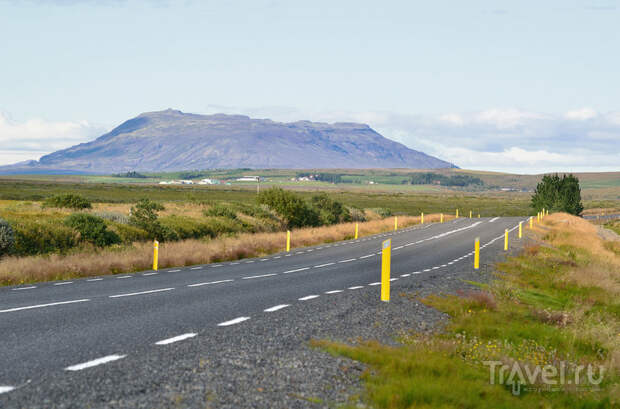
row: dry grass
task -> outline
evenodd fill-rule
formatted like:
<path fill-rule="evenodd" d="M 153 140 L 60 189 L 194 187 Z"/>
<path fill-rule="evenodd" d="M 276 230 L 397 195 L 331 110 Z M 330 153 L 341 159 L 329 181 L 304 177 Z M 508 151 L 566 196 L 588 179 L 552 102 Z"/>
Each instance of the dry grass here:
<path fill-rule="evenodd" d="M 0 283 L 8 285 L 100 275 L 143 271 L 151 268 L 152 258 L 152 245 L 148 243 L 134 243 L 131 247 L 96 250 L 66 255 L 58 255 L 23 257 L 8 257 L 0 261 Z M 160 244 L 159 267 L 164 268 L 216 262 L 226 260 L 235 260 L 246 257 L 254 257 L 284 251 L 286 236 L 283 232 L 273 233 L 241 234 L 235 237 L 220 238 L 207 241 L 192 240 L 164 243 Z M 354 222 L 330 226 L 293 230 L 291 247 L 300 247 L 353 238 Z M 359 235 L 363 236 L 391 230 L 394 226 L 394 218 L 389 218 L 359 223 Z M 419 217 L 398 216 L 399 227 L 405 227 L 420 223 Z M 425 222 L 438 221 L 439 215 L 426 215 Z"/>

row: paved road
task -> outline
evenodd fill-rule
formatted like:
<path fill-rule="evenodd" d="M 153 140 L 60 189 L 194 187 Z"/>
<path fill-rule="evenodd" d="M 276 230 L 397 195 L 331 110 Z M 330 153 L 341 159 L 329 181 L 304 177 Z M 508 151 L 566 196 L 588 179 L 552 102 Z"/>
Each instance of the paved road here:
<path fill-rule="evenodd" d="M 277 314 L 279 318 L 286 316 L 286 310 L 293 304 L 320 303 L 328 296 L 331 301 L 340 294 L 374 287 L 379 297 L 380 244 L 387 238 L 392 238 L 392 272 L 394 291 L 403 280 L 422 280 L 460 263 L 472 263 L 473 239 L 480 236 L 483 258 L 485 251 L 498 251 L 491 244 L 503 239 L 503 231 L 510 228 L 515 238 L 515 228 L 524 218 L 494 218 L 470 219 L 462 218 L 442 224 L 429 224 L 359 239 L 300 249 L 267 257 L 215 264 L 60 282 L 0 288 L 0 396 L 28 386 L 29 382 L 61 377 L 68 372 L 85 371 L 100 365 L 112 365 L 130 355 L 147 354 L 150 348 L 162 348 L 197 336 L 204 337 L 216 331 L 225 331 L 232 326 L 240 326 L 259 315 Z"/>

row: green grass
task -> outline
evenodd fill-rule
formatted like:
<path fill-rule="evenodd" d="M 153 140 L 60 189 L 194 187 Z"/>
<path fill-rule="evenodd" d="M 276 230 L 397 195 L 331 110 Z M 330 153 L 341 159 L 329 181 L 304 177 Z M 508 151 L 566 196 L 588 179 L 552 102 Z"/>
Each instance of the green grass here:
<path fill-rule="evenodd" d="M 498 265 L 498 280 L 489 285 L 479 284 L 483 290 L 460 295 L 433 295 L 421 301 L 450 315 L 451 321 L 442 333 L 434 335 L 411 334 L 401 338 L 402 346 L 392 347 L 373 342 L 349 345 L 327 341 L 312 341 L 313 345 L 364 363 L 369 367 L 364 376 L 366 387 L 365 400 L 374 408 L 601 408 L 620 407 L 619 373 L 610 358 L 616 351 L 620 329 L 620 300 L 611 289 L 602 286 L 592 286 L 567 279 L 567 274 L 574 269 L 613 268 L 584 248 L 566 245 L 533 247 L 523 254 Z M 535 390 L 546 385 L 540 383 L 525 389 L 517 396 L 511 393 L 511 385 L 499 384 L 498 372 L 491 385 L 488 361 L 518 362 L 522 365 L 558 365 L 559 361 L 568 362 L 568 379 L 574 379 L 571 365 L 584 364 L 604 365 L 607 369 L 603 381 L 597 388 L 585 382 L 580 383 L 583 390 L 576 390 L 574 385 L 564 385 L 561 391 Z"/>

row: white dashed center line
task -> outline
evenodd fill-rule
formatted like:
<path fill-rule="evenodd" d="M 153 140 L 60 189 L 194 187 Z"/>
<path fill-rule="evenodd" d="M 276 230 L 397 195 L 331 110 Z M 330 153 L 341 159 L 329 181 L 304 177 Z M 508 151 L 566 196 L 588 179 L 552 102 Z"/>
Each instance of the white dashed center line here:
<path fill-rule="evenodd" d="M 53 284 L 54 286 L 58 286 L 62 285 L 71 284 L 73 283 L 73 281 L 69 281 L 67 282 L 62 282 Z"/>
<path fill-rule="evenodd" d="M 159 341 L 154 344 L 158 345 L 166 345 L 177 342 L 194 337 L 198 334 L 195 333 L 188 333 L 166 339 Z"/>
<path fill-rule="evenodd" d="M 14 387 L 10 386 L 0 386 L 0 394 L 7 393 L 15 389 Z"/>
<path fill-rule="evenodd" d="M 290 306 L 289 304 L 280 304 L 282 305 L 278 305 L 265 309 L 264 312 L 274 312 Z"/>
<path fill-rule="evenodd" d="M 118 298 L 132 296 L 148 294 L 163 292 L 174 290 L 174 288 L 165 288 L 161 289 L 149 290 L 146 291 L 130 293 L 121 294 L 113 295 L 109 296 L 109 298 Z"/>
<path fill-rule="evenodd" d="M 182 270 L 176 269 L 174 270 L 169 270 L 169 272 L 179 272 Z"/>
<path fill-rule="evenodd" d="M 14 288 L 11 290 L 16 291 L 25 290 L 34 289 L 37 287 L 35 286 L 27 286 L 29 287 L 24 287 Z"/>
<path fill-rule="evenodd" d="M 364 286 L 352 286 L 354 287 L 350 287 L 347 289 L 352 290 L 364 288 Z"/>
<path fill-rule="evenodd" d="M 356 260 L 354 257 L 353 259 L 349 259 L 340 261 L 337 263 L 346 263 L 351 262 Z"/>
<path fill-rule="evenodd" d="M 18 307 L 2 310 L 0 310 L 0 313 L 12 312 L 39 308 L 43 308 L 51 306 L 61 305 L 68 304 L 84 302 L 88 302 L 91 300 L 89 299 L 78 299 L 80 300 L 75 300 L 51 303 L 35 305 L 22 307 Z"/>
<path fill-rule="evenodd" d="M 147 276 L 156 275 L 159 273 L 155 272 L 151 272 L 149 273 L 144 273 L 143 276 Z"/>
<path fill-rule="evenodd" d="M 302 271 L 308 270 L 311 268 L 309 267 L 305 267 L 303 268 L 302 268 L 291 270 L 286 271 L 281 274 L 287 274 Z"/>
<path fill-rule="evenodd" d="M 328 291 L 324 293 L 326 294 L 334 294 L 343 292 L 343 290 L 331 290 L 333 291 Z"/>
<path fill-rule="evenodd" d="M 361 256 L 360 259 L 364 259 L 367 258 L 372 257 L 375 255 L 373 254 L 368 254 L 370 255 Z"/>
<path fill-rule="evenodd" d="M 245 321 L 250 319 L 250 317 L 239 317 L 232 320 L 223 322 L 216 325 L 223 327 L 226 326 L 234 325 Z"/>
<path fill-rule="evenodd" d="M 199 283 L 188 285 L 186 286 L 189 287 L 197 287 L 207 285 L 217 284 L 222 283 L 235 281 L 232 279 L 226 279 L 228 280 L 223 280 L 208 282 Z"/>
<path fill-rule="evenodd" d="M 86 281 L 88 282 L 92 282 L 101 281 L 104 279 L 102 278 L 96 278 L 92 279 L 87 279 Z"/>
<path fill-rule="evenodd" d="M 329 262 L 331 263 L 327 263 L 314 266 L 313 268 L 320 268 L 333 265 L 336 263 L 333 262 Z"/>
<path fill-rule="evenodd" d="M 305 301 L 317 298 L 320 296 L 318 295 L 308 295 L 310 296 L 306 296 L 298 299 L 300 301 Z"/>
<path fill-rule="evenodd" d="M 242 279 L 245 280 L 250 279 L 261 278 L 266 277 L 275 276 L 278 274 L 276 273 L 271 273 L 269 274 L 259 275 L 243 277 Z"/>
<path fill-rule="evenodd" d="M 77 371 L 89 368 L 103 364 L 121 359 L 127 356 L 125 355 L 110 355 L 83 363 L 67 367 L 65 370 L 72 371 Z"/>
<path fill-rule="evenodd" d="M 191 270 L 198 270 L 202 269 L 201 265 L 200 267 L 193 267 L 189 269 Z"/>
<path fill-rule="evenodd" d="M 372 282 L 374 283 L 370 283 L 367 285 L 372 286 L 376 286 L 382 284 L 379 282 Z"/>
<path fill-rule="evenodd" d="M 125 276 L 115 277 L 118 279 L 125 279 L 133 277 L 131 276 L 127 275 L 129 276 Z"/>

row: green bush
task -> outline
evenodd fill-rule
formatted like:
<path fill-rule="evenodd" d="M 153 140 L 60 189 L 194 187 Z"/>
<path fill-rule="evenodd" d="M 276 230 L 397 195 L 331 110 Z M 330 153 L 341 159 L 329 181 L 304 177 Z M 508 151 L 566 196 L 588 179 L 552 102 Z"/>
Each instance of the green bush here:
<path fill-rule="evenodd" d="M 79 195 L 73 194 L 59 194 L 48 198 L 43 202 L 43 206 L 46 207 L 67 208 L 79 210 L 82 209 L 88 209 L 92 208 L 91 202 L 85 198 Z"/>
<path fill-rule="evenodd" d="M 325 193 L 321 193 L 312 197 L 311 202 L 313 206 L 319 214 L 319 220 L 321 225 L 328 225 L 351 221 L 351 215 L 348 209 L 341 203 L 332 199 Z"/>
<path fill-rule="evenodd" d="M 265 204 L 275 211 L 285 220 L 287 227 L 291 228 L 295 227 L 316 226 L 320 224 L 318 213 L 305 202 L 301 197 L 294 193 L 275 187 L 270 189 L 261 191 L 257 198 L 258 204 Z"/>
<path fill-rule="evenodd" d="M 363 209 L 355 208 L 357 207 L 353 207 L 348 209 L 351 216 L 351 221 L 359 222 L 363 222 L 367 221 L 366 215 Z"/>
<path fill-rule="evenodd" d="M 35 220 L 23 220 L 14 224 L 15 238 L 14 253 L 18 255 L 32 255 L 56 252 L 63 253 L 77 245 L 79 241 L 78 233 L 71 228 L 60 223 L 47 223 L 43 221 Z"/>
<path fill-rule="evenodd" d="M 0 218 L 0 257 L 11 252 L 14 246 L 15 242 L 15 235 L 13 229 L 10 224 L 6 221 Z"/>
<path fill-rule="evenodd" d="M 218 203 L 213 205 L 208 209 L 204 211 L 205 216 L 222 217 L 233 219 L 237 219 L 237 214 L 230 206 L 225 204 Z"/>
<path fill-rule="evenodd" d="M 120 239 L 123 243 L 130 244 L 135 242 L 144 241 L 151 239 L 151 237 L 148 232 L 138 227 L 126 224 L 112 222 L 110 228 L 118 235 Z"/>
<path fill-rule="evenodd" d="M 206 237 L 214 238 L 221 235 L 228 234 L 232 234 L 244 231 L 251 231 L 251 226 L 244 225 L 239 221 L 223 217 L 219 218 L 213 217 L 200 221 L 189 217 L 172 215 L 161 219 L 161 224 L 172 231 L 181 239 L 188 239 L 192 238 L 196 239 Z"/>
<path fill-rule="evenodd" d="M 149 238 L 161 241 L 171 241 L 178 240 L 179 238 L 175 231 L 167 226 L 162 225 L 158 219 L 158 212 L 164 210 L 165 210 L 164 206 L 149 199 L 140 199 L 134 207 L 131 208 L 131 214 L 129 219 L 129 223 L 134 226 L 144 230 L 149 234 Z"/>
<path fill-rule="evenodd" d="M 121 242 L 120 237 L 114 232 L 107 229 L 104 219 L 85 213 L 77 213 L 69 216 L 65 221 L 65 225 L 66 225 L 74 229 L 80 233 L 80 238 L 97 246 L 102 247 L 108 246 L 113 244 L 117 244 Z"/>
<path fill-rule="evenodd" d="M 553 175 L 545 175 L 537 186 L 534 194 L 531 200 L 531 206 L 537 212 L 542 210 L 543 208 L 554 212 L 564 212 L 576 215 L 580 215 L 584 209 L 581 200 L 581 192 L 578 178 L 570 174 L 568 175 L 564 174 L 561 179 L 558 174 Z"/>

